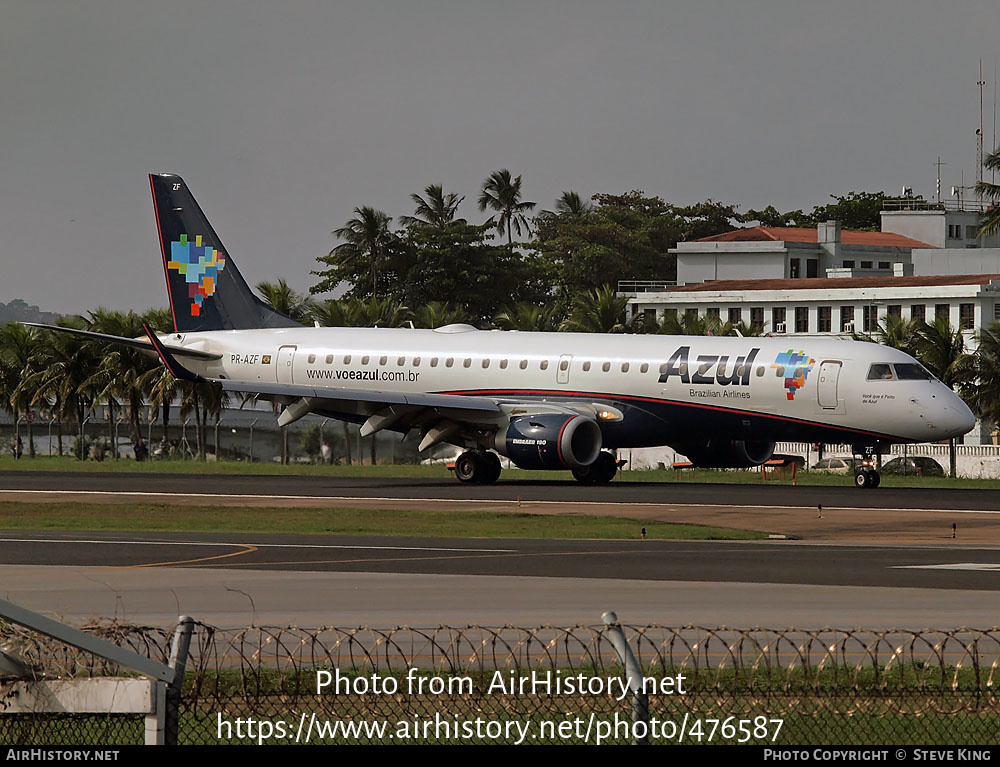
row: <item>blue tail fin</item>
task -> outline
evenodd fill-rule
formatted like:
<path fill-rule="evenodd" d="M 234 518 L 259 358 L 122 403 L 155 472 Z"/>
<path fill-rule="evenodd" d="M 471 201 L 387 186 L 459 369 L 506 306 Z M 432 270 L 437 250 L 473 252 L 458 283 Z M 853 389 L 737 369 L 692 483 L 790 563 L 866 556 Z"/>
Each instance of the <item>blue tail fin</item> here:
<path fill-rule="evenodd" d="M 239 329 L 297 327 L 299 323 L 273 309 L 254 295 L 185 183 L 179 176 L 170 174 L 150 174 L 150 181 L 173 320 L 176 332 Z"/>

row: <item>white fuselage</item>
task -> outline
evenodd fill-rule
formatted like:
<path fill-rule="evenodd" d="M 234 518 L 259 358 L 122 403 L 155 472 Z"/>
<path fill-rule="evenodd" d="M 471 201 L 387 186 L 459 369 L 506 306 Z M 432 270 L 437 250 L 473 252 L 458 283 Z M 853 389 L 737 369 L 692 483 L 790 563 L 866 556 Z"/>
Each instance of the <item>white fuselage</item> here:
<path fill-rule="evenodd" d="M 878 344 L 806 337 L 721 337 L 481 331 L 451 326 L 439 330 L 327 328 L 299 328 L 202 332 L 160 336 L 165 343 L 222 354 L 221 360 L 184 362 L 202 376 L 252 383 L 286 383 L 328 389 L 463 394 L 509 401 L 573 401 L 625 407 L 632 413 L 613 433 L 608 446 L 676 444 L 702 437 L 698 430 L 724 430 L 731 438 L 859 442 L 936 441 L 965 434 L 975 424 L 971 412 L 957 395 L 937 380 L 903 380 L 895 375 L 870 381 L 874 364 L 916 365 L 909 355 Z M 657 421 L 647 428 L 645 415 Z"/>

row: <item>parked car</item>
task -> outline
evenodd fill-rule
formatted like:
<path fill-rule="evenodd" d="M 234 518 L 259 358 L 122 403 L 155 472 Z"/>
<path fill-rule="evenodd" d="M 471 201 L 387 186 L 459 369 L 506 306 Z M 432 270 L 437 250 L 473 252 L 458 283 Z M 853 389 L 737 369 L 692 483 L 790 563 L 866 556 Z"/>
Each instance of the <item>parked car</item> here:
<path fill-rule="evenodd" d="M 847 456 L 834 456 L 821 459 L 812 466 L 811 470 L 815 471 L 844 474 L 853 473 L 856 461 L 853 457 Z"/>
<path fill-rule="evenodd" d="M 881 472 L 900 475 L 944 476 L 945 472 L 942 466 L 932 458 L 923 456 L 899 457 L 884 463 Z"/>

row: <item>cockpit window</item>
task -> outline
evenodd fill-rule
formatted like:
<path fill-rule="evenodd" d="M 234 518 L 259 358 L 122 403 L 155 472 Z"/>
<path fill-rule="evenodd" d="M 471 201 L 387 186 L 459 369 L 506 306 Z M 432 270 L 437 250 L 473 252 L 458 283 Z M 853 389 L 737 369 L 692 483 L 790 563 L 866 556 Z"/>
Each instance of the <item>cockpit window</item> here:
<path fill-rule="evenodd" d="M 867 377 L 867 381 L 910 380 L 934 380 L 933 376 L 922 366 L 916 363 L 873 363 L 870 368 Z"/>
<path fill-rule="evenodd" d="M 876 363 L 871 365 L 868 373 L 867 380 L 871 381 L 882 380 L 892 380 L 895 378 L 891 365 L 887 363 Z"/>
<path fill-rule="evenodd" d="M 899 379 L 904 380 L 934 380 L 933 375 L 922 366 L 915 363 L 896 363 L 894 366 Z"/>

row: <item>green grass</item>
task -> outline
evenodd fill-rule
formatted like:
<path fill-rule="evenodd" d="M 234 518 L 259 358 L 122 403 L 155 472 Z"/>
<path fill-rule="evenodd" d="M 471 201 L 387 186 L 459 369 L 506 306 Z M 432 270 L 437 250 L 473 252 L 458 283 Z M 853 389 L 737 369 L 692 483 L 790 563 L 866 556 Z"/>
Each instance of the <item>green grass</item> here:
<path fill-rule="evenodd" d="M 293 464 L 286 466 L 270 463 L 251 463 L 234 461 L 202 462 L 187 460 L 158 460 L 139 463 L 133 460 L 80 461 L 69 457 L 49 457 L 23 458 L 16 461 L 10 456 L 0 456 L 0 470 L 75 472 L 106 472 L 176 474 L 357 477 L 380 478 L 454 479 L 444 465 L 419 465 L 415 464 L 330 466 L 307 464 Z M 791 484 L 789 479 L 763 482 L 759 472 L 744 470 L 685 470 L 679 478 L 672 469 L 620 471 L 616 482 L 709 483 L 761 485 Z M 882 474 L 882 487 L 899 487 L 1000 490 L 1000 480 L 939 477 L 917 477 Z M 852 475 L 802 471 L 797 474 L 798 486 L 853 486 Z M 570 471 L 529 471 L 517 469 L 506 469 L 500 480 L 520 480 L 573 481 Z"/>
<path fill-rule="evenodd" d="M 159 532 L 220 532 L 442 537 L 619 539 L 636 539 L 645 526 L 648 538 L 683 540 L 750 540 L 764 538 L 766 533 L 702 526 L 631 520 L 607 516 L 550 515 L 487 511 L 411 511 L 340 508 L 216 507 L 196 507 L 149 503 L 111 505 L 66 503 L 2 502 L 0 506 L 0 530 L 69 530 Z"/>

